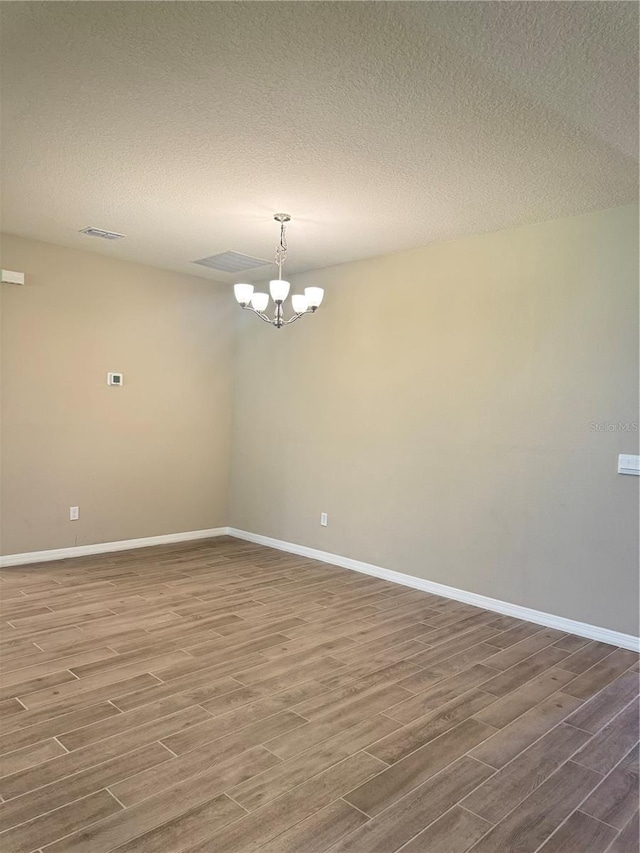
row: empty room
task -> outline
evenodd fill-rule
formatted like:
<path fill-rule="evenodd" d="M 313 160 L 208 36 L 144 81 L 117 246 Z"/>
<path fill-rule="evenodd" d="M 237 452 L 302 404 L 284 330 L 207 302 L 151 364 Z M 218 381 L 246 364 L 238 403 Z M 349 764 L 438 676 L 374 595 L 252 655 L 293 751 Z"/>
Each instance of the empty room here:
<path fill-rule="evenodd" d="M 1 173 L 0 850 L 4 853 L 639 853 L 639 314 L 638 102 L 639 4 L 625 1 L 301 2 L 118 2 L 0 0 Z"/>

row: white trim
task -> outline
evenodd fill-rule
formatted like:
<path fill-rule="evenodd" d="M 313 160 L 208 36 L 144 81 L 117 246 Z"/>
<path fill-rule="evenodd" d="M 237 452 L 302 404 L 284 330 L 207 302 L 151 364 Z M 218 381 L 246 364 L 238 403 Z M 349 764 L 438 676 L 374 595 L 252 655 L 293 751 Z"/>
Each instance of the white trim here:
<path fill-rule="evenodd" d="M 168 534 L 149 537 L 96 544 L 90 544 L 58 549 L 8 555 L 0 557 L 0 566 L 15 566 L 33 563 L 52 561 L 82 556 L 134 549 L 172 543 L 210 538 L 228 534 L 228 527 L 226 527 Z"/>
<path fill-rule="evenodd" d="M 640 638 L 635 636 L 622 633 L 514 604 L 445 585 L 327 552 L 230 527 L 227 534 L 237 538 L 329 563 L 423 591 L 449 598 L 502 614 L 531 622 L 634 651 L 640 651 Z"/>
<path fill-rule="evenodd" d="M 91 544 L 51 550 L 0 556 L 0 566 L 16 566 L 147 547 L 186 541 L 192 541 L 227 535 L 381 578 L 388 581 L 456 600 L 499 613 L 634 651 L 640 651 L 640 638 L 626 634 L 477 594 L 339 555 L 230 527 L 222 527 L 104 543 Z"/>

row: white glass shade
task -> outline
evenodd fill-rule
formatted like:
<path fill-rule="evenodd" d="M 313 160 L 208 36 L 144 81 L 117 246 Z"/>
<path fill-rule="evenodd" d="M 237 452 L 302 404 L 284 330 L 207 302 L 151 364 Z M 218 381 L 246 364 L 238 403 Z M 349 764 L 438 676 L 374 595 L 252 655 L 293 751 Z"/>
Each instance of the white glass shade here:
<path fill-rule="evenodd" d="M 272 299 L 276 302 L 282 302 L 287 298 L 291 284 L 285 280 L 270 280 L 270 291 Z"/>
<path fill-rule="evenodd" d="M 305 295 L 299 294 L 292 294 L 292 303 L 293 311 L 298 314 L 307 311 L 308 307 L 308 301 Z"/>
<path fill-rule="evenodd" d="M 324 289 L 317 287 L 305 287 L 305 296 L 308 302 L 309 307 L 314 308 L 319 307 L 322 302 L 324 294 Z"/>
<path fill-rule="evenodd" d="M 251 298 L 251 303 L 253 308 L 257 311 L 264 311 L 267 307 L 269 299 L 269 294 L 260 292 L 256 293 L 254 292 Z"/>
<path fill-rule="evenodd" d="M 254 285 L 243 283 L 234 284 L 234 293 L 236 299 L 240 305 L 248 305 L 254 290 Z"/>

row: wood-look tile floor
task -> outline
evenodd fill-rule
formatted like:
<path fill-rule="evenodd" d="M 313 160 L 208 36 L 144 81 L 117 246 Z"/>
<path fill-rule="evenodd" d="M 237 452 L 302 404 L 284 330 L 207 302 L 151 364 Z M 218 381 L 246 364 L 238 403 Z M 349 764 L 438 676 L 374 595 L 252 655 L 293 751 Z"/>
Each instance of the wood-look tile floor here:
<path fill-rule="evenodd" d="M 249 853 L 510 853 L 638 853 L 638 655 L 338 568 L 225 537 L 212 540 L 2 570 L 2 633 L 0 849 L 3 853 Z"/>

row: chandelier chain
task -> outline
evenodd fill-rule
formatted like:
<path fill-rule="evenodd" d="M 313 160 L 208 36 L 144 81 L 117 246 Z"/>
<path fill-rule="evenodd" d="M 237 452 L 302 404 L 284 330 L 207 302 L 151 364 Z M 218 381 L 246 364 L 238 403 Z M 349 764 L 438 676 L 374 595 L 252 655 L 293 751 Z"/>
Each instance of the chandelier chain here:
<path fill-rule="evenodd" d="M 275 262 L 279 270 L 279 278 L 282 278 L 282 266 L 286 259 L 287 255 L 287 247 L 285 227 L 285 222 L 281 220 L 280 227 L 280 241 L 275 252 Z"/>

